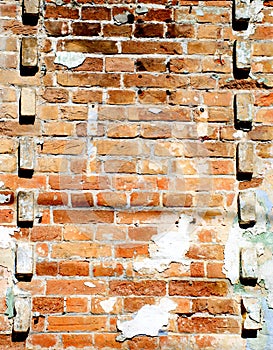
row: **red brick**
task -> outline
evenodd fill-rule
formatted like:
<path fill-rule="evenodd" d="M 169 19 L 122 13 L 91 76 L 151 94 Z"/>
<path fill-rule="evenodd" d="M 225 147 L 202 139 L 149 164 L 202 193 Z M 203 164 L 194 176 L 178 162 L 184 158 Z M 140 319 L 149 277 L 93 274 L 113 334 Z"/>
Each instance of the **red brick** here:
<path fill-rule="evenodd" d="M 97 36 L 99 35 L 101 30 L 101 26 L 100 23 L 89 23 L 79 22 L 76 22 L 72 23 L 72 35 L 79 36 L 86 36 L 90 37 L 93 36 Z"/>
<path fill-rule="evenodd" d="M 109 333 L 101 333 L 103 334 L 96 333 L 94 337 L 94 343 L 97 349 L 102 349 L 106 347 L 107 347 L 110 349 L 121 349 L 123 344 L 117 341 L 116 340 L 117 334 Z"/>
<path fill-rule="evenodd" d="M 75 295 L 82 295 L 105 294 L 106 288 L 105 283 L 101 281 L 87 280 L 79 279 L 81 280 L 56 280 L 52 279 L 47 281 L 47 285 L 46 292 L 47 295 L 68 295 L 66 296 Z"/>
<path fill-rule="evenodd" d="M 52 192 L 42 192 L 38 194 L 37 204 L 39 205 L 54 206 L 63 205 L 67 205 L 68 201 L 68 197 L 66 193 Z"/>
<path fill-rule="evenodd" d="M 190 270 L 192 278 L 193 277 L 204 277 L 205 275 L 204 267 L 204 263 L 202 262 L 192 262 L 190 266 Z"/>
<path fill-rule="evenodd" d="M 162 296 L 166 294 L 166 283 L 163 281 L 156 281 L 147 280 L 139 282 L 127 281 L 110 281 L 109 284 L 110 290 L 112 295 L 121 295 L 126 296 L 131 295 L 142 296 L 140 295 L 147 296 Z"/>
<path fill-rule="evenodd" d="M 49 334 L 31 334 L 28 340 L 33 346 L 44 348 L 56 347 L 58 342 L 58 338 L 57 335 Z M 16 349 L 15 347 L 14 349 Z"/>
<path fill-rule="evenodd" d="M 66 301 L 66 311 L 72 313 L 77 312 L 81 313 L 88 312 L 88 299 L 83 297 L 82 298 L 74 297 L 68 297 Z"/>
<path fill-rule="evenodd" d="M 122 275 L 124 271 L 124 270 L 123 266 L 119 263 L 103 262 L 105 263 L 101 263 L 93 264 L 93 271 L 94 277 L 107 276 L 112 276 L 117 277 Z"/>
<path fill-rule="evenodd" d="M 135 192 L 131 194 L 130 199 L 130 205 L 133 206 L 158 206 L 159 204 L 159 193 L 147 192 Z"/>
<path fill-rule="evenodd" d="M 79 193 L 71 194 L 71 197 L 72 207 L 92 207 L 94 203 L 93 201 L 93 197 L 92 193 L 85 192 L 87 193 Z"/>
<path fill-rule="evenodd" d="M 58 264 L 55 262 L 44 261 L 42 262 L 37 262 L 36 265 L 36 274 L 39 276 L 56 276 L 58 272 Z"/>
<path fill-rule="evenodd" d="M 64 302 L 63 298 L 51 297 L 36 297 L 32 299 L 32 311 L 35 312 L 39 312 L 42 314 L 61 313 L 64 311 Z"/>
<path fill-rule="evenodd" d="M 63 261 L 59 262 L 59 274 L 63 276 L 88 276 L 89 274 L 89 263 L 86 261 L 80 261 L 76 260 L 78 261 Z"/>
<path fill-rule="evenodd" d="M 227 283 L 223 281 L 219 282 L 192 281 L 182 281 L 176 280 L 178 281 L 169 281 L 169 294 L 172 296 L 176 295 L 187 296 L 223 296 L 227 295 L 228 291 L 228 287 Z"/>
<path fill-rule="evenodd" d="M 110 20 L 111 18 L 111 9 L 107 7 L 99 7 L 93 6 L 91 7 L 83 7 L 82 10 L 82 19 L 85 20 L 95 20 L 99 21 L 106 20 Z"/>
<path fill-rule="evenodd" d="M 149 252 L 148 250 L 148 246 L 143 244 L 135 244 L 129 243 L 131 244 L 122 244 L 115 246 L 115 257 L 118 258 L 133 258 L 137 256 L 148 256 Z"/>
<path fill-rule="evenodd" d="M 183 51 L 180 43 L 160 42 L 156 42 L 129 41 L 125 41 L 123 42 L 122 43 L 122 53 L 125 54 L 178 54 L 182 54 Z"/>
<path fill-rule="evenodd" d="M 178 328 L 179 332 L 186 333 L 215 333 L 220 334 L 227 333 L 236 334 L 240 333 L 241 326 L 238 320 L 226 318 L 216 318 L 200 317 L 184 318 L 180 317 L 178 320 Z"/>
<path fill-rule="evenodd" d="M 62 231 L 61 227 L 55 226 L 34 226 L 31 231 L 31 240 L 35 242 L 38 241 L 53 241 L 51 240 L 57 241 L 61 240 L 62 236 Z"/>
<path fill-rule="evenodd" d="M 107 318 L 103 316 L 48 316 L 48 325 L 47 327 L 48 331 L 55 331 L 59 332 L 70 331 L 89 331 L 106 330 L 107 328 L 106 322 Z"/>
<path fill-rule="evenodd" d="M 239 315 L 240 311 L 240 308 L 236 300 L 222 298 L 198 299 L 198 298 L 192 300 L 192 311 L 195 313 L 199 313 L 199 312 L 212 314 L 215 315 L 228 314 L 235 315 Z"/>
<path fill-rule="evenodd" d="M 62 86 L 72 86 L 89 87 L 93 86 L 94 87 L 105 87 L 118 88 L 120 85 L 120 78 L 119 74 L 111 73 L 89 73 L 83 72 L 85 73 L 79 72 L 57 72 L 57 79 L 58 83 Z M 91 52 L 95 52 L 96 49 L 94 47 L 93 51 L 90 49 Z M 0 126 L 1 128 L 1 123 Z"/>
<path fill-rule="evenodd" d="M 207 277 L 210 278 L 224 278 L 226 277 L 224 273 L 223 272 L 223 268 L 224 264 L 222 263 L 216 263 L 209 262 L 207 265 Z"/>
<path fill-rule="evenodd" d="M 52 252 L 51 254 L 53 258 L 62 258 L 62 259 L 66 258 L 75 257 L 75 256 L 83 258 L 93 258 L 111 256 L 111 247 L 107 245 L 103 244 L 84 242 L 64 242 L 60 243 L 57 243 L 52 246 Z"/>
<path fill-rule="evenodd" d="M 69 348 L 73 347 L 78 348 L 90 347 L 93 342 L 92 335 L 93 334 L 63 334 L 62 336 L 63 344 L 64 348 Z"/>
<path fill-rule="evenodd" d="M 224 246 L 217 244 L 204 244 L 200 245 L 191 245 L 190 248 L 187 253 L 187 257 L 193 259 L 208 259 L 219 260 L 223 260 L 224 256 Z"/>
<path fill-rule="evenodd" d="M 79 10 L 77 9 L 65 6 L 55 6 L 47 5 L 46 7 L 45 18 L 62 18 L 77 19 L 79 16 Z"/>
<path fill-rule="evenodd" d="M 134 35 L 136 38 L 151 37 L 158 37 L 162 38 L 164 33 L 164 29 L 163 24 L 155 23 L 157 24 L 151 23 L 137 23 L 135 26 Z"/>
<path fill-rule="evenodd" d="M 127 199 L 126 194 L 114 192 L 101 192 L 97 194 L 97 204 L 98 206 L 111 207 L 123 207 L 127 205 Z"/>
<path fill-rule="evenodd" d="M 155 227 L 147 226 L 143 226 L 141 227 L 129 227 L 128 230 L 128 235 L 131 240 L 142 241 L 148 241 L 150 240 L 152 236 L 157 234 L 157 228 Z"/>

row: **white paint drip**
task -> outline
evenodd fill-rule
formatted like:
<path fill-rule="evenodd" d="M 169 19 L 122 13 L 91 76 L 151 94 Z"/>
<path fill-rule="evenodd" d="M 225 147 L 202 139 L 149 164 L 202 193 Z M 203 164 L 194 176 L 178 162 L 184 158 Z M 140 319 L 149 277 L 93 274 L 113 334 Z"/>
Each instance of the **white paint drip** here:
<path fill-rule="evenodd" d="M 175 226 L 172 230 L 165 232 L 156 235 L 151 238 L 152 243 L 150 243 L 149 248 L 150 258 L 141 259 L 139 256 L 133 263 L 133 267 L 135 271 L 141 272 L 154 272 L 156 269 L 158 272 L 162 272 L 167 269 L 172 262 L 182 262 L 185 264 L 189 263 L 185 259 L 185 255 L 189 249 L 190 243 L 190 233 L 192 230 L 192 217 L 183 214 L 180 218 L 177 227 Z"/>
<path fill-rule="evenodd" d="M 109 312 L 113 311 L 113 308 L 117 300 L 117 298 L 116 297 L 112 297 L 106 300 L 101 301 L 100 304 L 103 309 L 106 313 L 111 313 Z"/>
<path fill-rule="evenodd" d="M 160 330 L 161 330 L 168 325 L 169 317 L 169 311 L 176 309 L 177 304 L 167 298 L 162 298 L 159 305 L 146 305 L 141 308 L 135 315 L 133 319 L 128 321 L 117 321 L 117 327 L 122 333 L 117 338 L 118 341 L 123 341 L 126 339 L 130 339 L 138 335 L 157 336 Z"/>
<path fill-rule="evenodd" d="M 63 65 L 70 69 L 70 68 L 74 68 L 79 66 L 83 63 L 85 59 L 85 55 L 83 53 L 73 52 L 67 52 L 63 51 L 61 52 L 57 52 L 56 57 L 54 61 L 54 63 Z"/>

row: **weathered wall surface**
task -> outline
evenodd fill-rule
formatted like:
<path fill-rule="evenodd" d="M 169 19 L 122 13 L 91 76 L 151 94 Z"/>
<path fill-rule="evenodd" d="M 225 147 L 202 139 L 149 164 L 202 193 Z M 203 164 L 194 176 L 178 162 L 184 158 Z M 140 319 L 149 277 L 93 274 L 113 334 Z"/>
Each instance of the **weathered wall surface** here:
<path fill-rule="evenodd" d="M 272 260 L 273 154 L 273 59 L 273 2 L 268 0 L 214 1 L 180 0 L 106 1 L 49 1 L 40 4 L 34 0 L 22 2 L 12 0 L 0 3 L 0 226 L 0 349 L 160 349 L 169 350 L 228 349 L 237 350 L 272 349 L 273 326 L 272 321 L 273 295 Z"/>

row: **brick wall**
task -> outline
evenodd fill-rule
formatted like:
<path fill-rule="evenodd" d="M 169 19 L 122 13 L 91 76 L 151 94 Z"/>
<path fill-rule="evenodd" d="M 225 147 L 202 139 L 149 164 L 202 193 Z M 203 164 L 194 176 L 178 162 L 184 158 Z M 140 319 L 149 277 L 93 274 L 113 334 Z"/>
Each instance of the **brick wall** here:
<path fill-rule="evenodd" d="M 273 269 L 271 227 L 272 196 L 273 80 L 272 42 L 273 34 L 273 2 L 269 0 L 236 1 L 160 0 L 127 1 L 107 0 L 49 1 L 39 4 L 37 0 L 9 1 L 0 4 L 0 238 L 0 349 L 160 349 L 164 350 L 227 349 L 266 349 L 271 342 L 271 314 L 273 283 L 269 272 Z"/>

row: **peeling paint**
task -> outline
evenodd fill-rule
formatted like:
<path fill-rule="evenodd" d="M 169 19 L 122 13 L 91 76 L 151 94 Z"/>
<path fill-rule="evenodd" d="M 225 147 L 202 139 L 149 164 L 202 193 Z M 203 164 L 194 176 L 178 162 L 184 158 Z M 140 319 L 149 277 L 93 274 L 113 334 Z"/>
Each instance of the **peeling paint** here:
<path fill-rule="evenodd" d="M 176 303 L 167 298 L 161 298 L 159 305 L 146 305 L 141 308 L 134 316 L 132 320 L 126 321 L 117 320 L 117 327 L 122 333 L 117 337 L 117 341 L 122 341 L 133 338 L 135 336 L 141 335 L 154 336 L 158 336 L 158 334 L 164 327 L 168 325 L 169 317 L 170 317 L 169 312 L 175 309 L 177 305 Z"/>
<path fill-rule="evenodd" d="M 156 270 L 159 272 L 162 272 L 167 269 L 172 262 L 182 262 L 188 264 L 189 262 L 185 260 L 185 255 L 189 249 L 190 243 L 190 234 L 193 229 L 193 218 L 187 215 L 183 214 L 180 218 L 178 224 L 174 226 L 172 230 L 166 232 L 160 233 L 152 237 L 149 247 L 150 258 L 141 259 L 139 256 L 133 263 L 133 267 L 135 271 L 142 272 L 152 272 Z"/>
<path fill-rule="evenodd" d="M 67 52 L 63 51 L 61 52 L 57 52 L 56 57 L 54 61 L 55 64 L 60 64 L 67 67 L 68 68 L 74 68 L 79 66 L 83 63 L 85 59 L 85 55 L 83 53 L 75 52 Z"/>
<path fill-rule="evenodd" d="M 106 300 L 101 301 L 100 304 L 103 309 L 106 313 L 111 313 L 109 312 L 113 311 L 113 308 L 117 300 L 117 298 L 116 297 L 112 297 Z"/>

